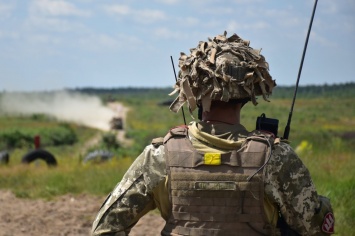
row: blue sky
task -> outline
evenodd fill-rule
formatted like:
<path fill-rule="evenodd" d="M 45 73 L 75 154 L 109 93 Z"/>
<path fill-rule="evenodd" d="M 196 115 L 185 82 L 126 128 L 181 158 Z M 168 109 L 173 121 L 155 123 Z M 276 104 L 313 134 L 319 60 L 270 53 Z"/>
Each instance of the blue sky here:
<path fill-rule="evenodd" d="M 168 87 L 174 84 L 174 76 L 170 56 L 174 58 L 176 70 L 180 52 L 188 53 L 190 48 L 196 47 L 199 41 L 221 34 L 226 30 L 229 35 L 236 33 L 244 39 L 251 41 L 250 47 L 262 48 L 262 53 L 270 65 L 270 73 L 279 85 L 295 85 L 300 62 L 314 2 L 309 0 L 272 1 L 268 0 L 197 0 L 193 1 L 177 0 L 116 0 L 0 0 L 0 91 L 36 91 L 86 87 L 112 88 L 121 87 Z M 303 68 L 300 85 L 354 82 L 355 25 L 355 0 L 319 0 Z"/>

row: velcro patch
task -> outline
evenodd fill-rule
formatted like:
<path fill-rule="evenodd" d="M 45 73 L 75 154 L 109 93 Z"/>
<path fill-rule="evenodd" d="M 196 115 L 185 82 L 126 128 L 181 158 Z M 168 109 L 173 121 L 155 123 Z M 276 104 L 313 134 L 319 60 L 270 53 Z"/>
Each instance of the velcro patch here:
<path fill-rule="evenodd" d="M 323 225 L 322 223 L 322 228 L 321 228 L 324 233 L 333 234 L 334 232 L 334 226 L 335 220 L 334 215 L 330 212 L 329 212 L 324 216 Z"/>
<path fill-rule="evenodd" d="M 199 181 L 195 182 L 195 189 L 198 190 L 236 190 L 237 188 L 236 183 L 232 181 Z"/>
<path fill-rule="evenodd" d="M 204 164 L 207 165 L 221 165 L 221 154 L 219 153 L 205 153 L 204 156 Z"/>

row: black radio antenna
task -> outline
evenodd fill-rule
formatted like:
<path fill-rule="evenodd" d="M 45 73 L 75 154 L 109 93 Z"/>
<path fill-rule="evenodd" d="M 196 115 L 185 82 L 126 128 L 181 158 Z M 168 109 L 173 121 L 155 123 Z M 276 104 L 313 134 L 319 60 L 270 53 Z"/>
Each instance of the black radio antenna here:
<path fill-rule="evenodd" d="M 312 14 L 311 19 L 309 25 L 308 31 L 305 43 L 301 61 L 298 74 L 297 80 L 292 103 L 288 118 L 287 124 L 285 128 L 283 137 L 284 139 L 288 139 L 289 135 L 291 122 L 293 110 L 297 93 L 298 87 L 302 69 L 306 51 L 311 30 L 314 17 L 318 0 L 315 0 Z"/>
<path fill-rule="evenodd" d="M 174 64 L 173 59 L 173 58 L 174 57 L 170 56 L 173 69 L 175 77 L 175 81 L 177 82 L 177 78 Z M 186 126 L 186 121 L 185 117 L 184 108 L 182 107 L 181 106 L 183 118 L 184 119 L 184 123 Z"/>

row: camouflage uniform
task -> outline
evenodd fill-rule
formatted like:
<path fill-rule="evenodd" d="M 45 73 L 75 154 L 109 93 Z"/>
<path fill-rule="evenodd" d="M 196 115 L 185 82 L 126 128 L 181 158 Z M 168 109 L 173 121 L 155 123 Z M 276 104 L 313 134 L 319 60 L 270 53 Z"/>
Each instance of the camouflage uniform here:
<path fill-rule="evenodd" d="M 201 41 L 196 48 L 190 50 L 190 56 L 182 53 L 179 62 L 179 79 L 175 85 L 175 92 L 179 94 L 170 107 L 172 111 L 177 112 L 186 102 L 191 112 L 198 107 L 202 107 L 204 112 L 210 111 L 212 100 L 225 102 L 234 99 L 243 104 L 249 100 L 256 106 L 256 96 L 262 96 L 266 101 L 276 84 L 268 72 L 269 66 L 259 51 L 249 47 L 249 42 L 242 39 L 235 34 L 228 38 L 225 31 L 224 35 L 219 35 L 206 42 Z M 290 227 L 302 235 L 321 235 L 325 232 L 333 233 L 334 219 L 329 199 L 318 195 L 308 170 L 289 145 L 277 139 L 273 146 L 271 155 L 263 169 L 264 185 L 264 194 L 266 198 L 262 201 L 268 224 L 276 226 L 278 211 Z M 156 208 L 160 210 L 162 217 L 168 222 L 173 211 L 169 196 L 169 184 L 172 180 L 168 178 L 166 161 L 169 157 L 166 152 L 166 147 L 155 142 L 145 148 L 128 170 L 121 181 L 114 189 L 102 206 L 93 224 L 92 235 L 128 235 L 131 229 L 145 213 Z M 189 137 L 194 149 L 201 153 L 225 153 L 236 150 L 241 147 L 248 134 L 245 128 L 241 125 L 212 124 L 203 122 L 189 124 Z M 162 234 L 167 235 L 163 230 Z M 274 232 L 276 235 L 281 232 Z"/>
<path fill-rule="evenodd" d="M 171 211 L 167 186 L 167 179 L 165 159 L 166 155 L 164 146 L 152 144 L 145 148 L 128 170 L 121 181 L 114 189 L 102 206 L 93 224 L 92 235 L 128 235 L 131 229 L 141 217 L 151 210 L 158 208 L 163 218 L 167 220 Z M 289 145 L 283 142 L 275 142 L 273 153 L 268 163 L 264 168 L 265 194 L 272 205 L 278 209 L 290 227 L 302 235 L 323 235 L 321 227 L 325 213 L 332 211 L 328 199 L 318 195 L 308 170 Z M 201 122 L 190 124 L 189 130 L 197 132 L 203 137 L 203 141 L 199 138 L 190 137 L 193 147 L 200 151 L 213 150 L 224 151 L 238 147 L 245 138 L 248 133 L 242 125 L 210 124 Z"/>

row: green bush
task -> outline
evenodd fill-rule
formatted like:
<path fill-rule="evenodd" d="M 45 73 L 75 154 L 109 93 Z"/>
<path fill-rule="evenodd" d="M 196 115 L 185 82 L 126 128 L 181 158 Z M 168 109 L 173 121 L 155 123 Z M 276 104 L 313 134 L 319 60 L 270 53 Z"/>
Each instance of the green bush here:
<path fill-rule="evenodd" d="M 41 140 L 41 146 L 50 146 L 71 145 L 78 141 L 78 137 L 74 131 L 69 125 L 65 124 L 59 124 L 58 126 L 54 126 L 50 128 L 24 128 L 20 129 L 18 128 L 8 129 L 0 132 L 0 147 L 9 149 L 18 148 L 24 148 L 33 147 L 34 143 L 34 137 L 38 135 Z"/>
<path fill-rule="evenodd" d="M 145 94 L 135 93 L 131 90 L 123 91 L 105 91 L 112 94 L 109 99 L 115 98 L 130 108 L 125 127 L 126 134 L 132 141 L 131 145 L 120 145 L 114 152 L 114 158 L 99 165 L 90 164 L 84 165 L 80 158 L 87 149 L 87 142 L 92 140 L 98 131 L 75 126 L 75 130 L 79 141 L 72 145 L 50 147 L 49 151 L 55 155 L 59 163 L 57 168 L 51 170 L 44 165 L 19 165 L 21 156 L 29 150 L 25 148 L 11 152 L 11 162 L 6 166 L 0 166 L 0 188 L 12 190 L 17 196 L 37 198 L 42 197 L 47 198 L 68 193 L 90 193 L 100 195 L 106 195 L 122 177 L 130 165 L 152 138 L 164 136 L 171 127 L 183 124 L 183 118 L 180 111 L 177 115 L 170 112 L 167 106 L 157 105 L 168 99 L 167 95 L 172 89 L 168 89 L 160 92 L 158 90 L 146 91 Z M 355 206 L 353 202 L 355 191 L 355 177 L 354 173 L 355 159 L 353 149 L 355 142 L 355 128 L 354 123 L 355 109 L 351 109 L 354 103 L 353 88 L 343 99 L 335 99 L 330 96 L 317 96 L 313 98 L 309 97 L 307 93 L 297 99 L 294 110 L 290 136 L 291 145 L 299 152 L 300 157 L 307 167 L 317 188 L 318 193 L 329 197 L 333 205 L 336 219 L 336 234 L 341 235 L 352 235 L 355 216 Z M 3 133 L 11 133 L 10 143 L 26 143 L 27 137 L 31 137 L 31 145 L 33 134 L 42 129 L 42 142 L 47 142 L 47 138 L 56 133 L 58 138 L 70 133 L 66 128 L 40 116 L 32 117 L 32 123 L 25 119 L 9 119 L 0 117 L 0 141 Z M 267 117 L 276 118 L 280 121 L 279 132 L 281 136 L 286 123 L 291 103 L 292 89 L 285 94 L 285 98 L 272 97 L 270 103 L 260 101 L 258 107 L 248 103 L 243 109 L 241 117 L 242 122 L 248 130 L 254 129 L 256 117 L 265 112 Z M 110 146 L 114 141 L 113 133 L 102 136 L 101 145 Z M 185 115 L 188 123 L 192 120 L 186 108 Z M 27 136 L 28 132 L 34 126 L 36 131 Z M 9 127 L 16 127 L 17 132 L 11 131 Z"/>
<path fill-rule="evenodd" d="M 31 145 L 32 142 L 33 144 L 33 136 L 27 133 L 24 133 L 20 131 L 15 129 L 16 130 L 0 133 L 0 148 L 3 149 L 16 148 L 27 147 Z"/>
<path fill-rule="evenodd" d="M 68 125 L 66 124 L 61 124 L 61 125 L 51 130 L 46 130 L 42 131 L 43 137 L 43 139 L 48 140 L 47 146 L 48 145 L 58 146 L 63 145 L 72 145 L 79 140 L 74 130 Z M 38 134 L 41 135 L 41 133 Z"/>
<path fill-rule="evenodd" d="M 102 135 L 102 142 L 105 147 L 109 149 L 117 149 L 121 146 L 116 137 L 116 134 L 114 133 L 109 132 Z"/>

